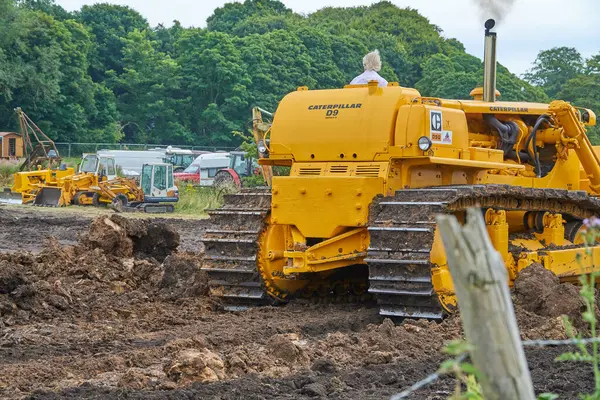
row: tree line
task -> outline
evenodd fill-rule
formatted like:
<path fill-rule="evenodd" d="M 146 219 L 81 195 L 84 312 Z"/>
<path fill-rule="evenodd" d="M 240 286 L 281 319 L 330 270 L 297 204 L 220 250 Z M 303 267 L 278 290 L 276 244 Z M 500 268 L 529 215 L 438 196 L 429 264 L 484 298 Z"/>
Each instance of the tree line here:
<path fill-rule="evenodd" d="M 362 56 L 374 48 L 380 49 L 384 63 L 381 73 L 388 81 L 398 81 L 402 86 L 415 87 L 425 96 L 466 99 L 473 88 L 482 84 L 482 61 L 466 52 L 460 41 L 443 37 L 441 29 L 412 9 L 401 9 L 386 0 L 368 7 L 324 8 L 307 16 L 297 14 L 277 0 L 247 0 L 242 3 L 231 3 L 216 9 L 208 19 L 206 28 L 186 28 L 176 21 L 169 27 L 161 25 L 152 27 L 144 17 L 129 7 L 110 4 L 94 4 L 69 13 L 52 0 L 0 0 L 0 130 L 16 129 L 13 108 L 20 106 L 55 140 L 73 142 L 135 142 L 224 146 L 237 145 L 240 139 L 231 132 L 247 130 L 251 108 L 257 105 L 274 111 L 283 96 L 301 86 L 317 89 L 341 87 L 362 71 Z M 573 49 L 554 49 L 541 53 L 531 71 L 521 79 L 499 64 L 498 87 L 504 100 L 545 101 L 557 96 L 600 111 L 599 86 L 598 56 L 586 61 Z M 564 59 L 562 52 L 567 52 L 569 70 L 556 63 Z"/>

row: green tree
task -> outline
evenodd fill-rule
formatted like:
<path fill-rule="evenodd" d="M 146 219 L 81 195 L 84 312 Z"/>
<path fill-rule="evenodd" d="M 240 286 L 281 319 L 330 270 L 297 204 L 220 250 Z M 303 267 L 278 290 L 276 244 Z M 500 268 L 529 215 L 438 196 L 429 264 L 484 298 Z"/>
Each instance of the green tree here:
<path fill-rule="evenodd" d="M 563 86 L 557 97 L 570 102 L 577 106 L 592 109 L 597 116 L 600 116 L 600 72 L 598 73 L 582 74 L 566 82 Z M 588 135 L 594 144 L 600 144 L 600 125 L 588 128 Z"/>
<path fill-rule="evenodd" d="M 246 67 L 242 60 L 240 50 L 235 44 L 233 38 L 224 33 L 207 31 L 200 29 L 190 29 L 183 34 L 177 45 L 180 56 L 178 60 L 182 70 L 182 85 L 190 100 L 186 106 L 185 111 L 189 117 L 190 128 L 197 136 L 196 142 L 213 145 L 231 145 L 233 140 L 232 131 L 242 130 L 248 111 L 248 94 L 246 86 L 249 82 Z"/>
<path fill-rule="evenodd" d="M 72 18 L 72 15 L 62 7 L 56 4 L 54 0 L 17 0 L 16 3 L 22 7 L 27 8 L 33 10 L 41 11 L 59 20 L 64 20 Z"/>
<path fill-rule="evenodd" d="M 13 113 L 14 107 L 21 107 L 56 141 L 99 140 L 113 141 L 119 138 L 116 122 L 116 110 L 114 106 L 114 97 L 104 86 L 93 83 L 87 72 L 89 67 L 89 52 L 93 45 L 89 34 L 83 26 L 72 20 L 60 21 L 41 11 L 35 11 L 27 7 L 16 7 L 13 2 L 2 1 L 0 17 L 0 106 L 1 122 L 7 127 L 16 129 L 16 120 Z"/>
<path fill-rule="evenodd" d="M 530 83 L 543 88 L 547 95 L 551 98 L 556 98 L 562 87 L 567 81 L 582 73 L 584 69 L 584 63 L 581 55 L 575 48 L 563 47 L 559 47 L 541 51 L 534 62 L 533 66 L 529 71 L 524 74 L 524 79 Z"/>
<path fill-rule="evenodd" d="M 240 24 L 250 28 L 246 22 L 250 17 L 259 17 L 258 19 L 254 19 L 254 21 L 261 21 L 260 17 L 267 16 L 269 17 L 278 15 L 289 17 L 293 17 L 293 13 L 291 9 L 287 8 L 282 2 L 275 0 L 245 0 L 244 3 L 233 2 L 225 4 L 224 6 L 215 10 L 213 15 L 207 19 L 207 26 L 208 30 L 230 33 L 234 33 Z M 262 21 L 266 22 L 268 19 Z"/>
<path fill-rule="evenodd" d="M 125 136 L 128 141 L 145 143 L 174 144 L 191 143 L 193 139 L 190 132 L 186 128 L 185 114 L 180 111 L 186 100 L 181 89 L 181 67 L 169 56 L 157 50 L 158 42 L 150 40 L 148 31 L 136 31 L 130 33 L 123 41 L 123 71 L 120 75 L 113 71 L 109 71 L 107 82 L 117 95 L 117 102 L 121 117 L 121 122 Z"/>
<path fill-rule="evenodd" d="M 124 44 L 123 40 L 130 33 L 136 30 L 144 30 L 149 28 L 148 21 L 136 11 L 128 7 L 103 3 L 99 3 L 91 6 L 84 5 L 80 11 L 76 14 L 79 20 L 90 29 L 95 38 L 96 47 L 90 71 L 92 77 L 96 82 L 104 80 L 106 76 L 106 72 L 112 70 L 119 74 L 123 71 L 123 65 L 121 60 Z"/>

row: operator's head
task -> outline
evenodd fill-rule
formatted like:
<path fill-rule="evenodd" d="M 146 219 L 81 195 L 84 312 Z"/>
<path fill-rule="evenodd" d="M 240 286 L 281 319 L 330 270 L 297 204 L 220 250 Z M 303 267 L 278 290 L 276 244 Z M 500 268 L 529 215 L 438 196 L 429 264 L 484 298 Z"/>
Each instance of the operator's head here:
<path fill-rule="evenodd" d="M 381 69 L 381 59 L 380 54 L 378 50 L 373 50 L 375 51 L 371 52 L 364 56 L 363 60 L 363 64 L 365 71 L 372 71 L 379 72 Z"/>

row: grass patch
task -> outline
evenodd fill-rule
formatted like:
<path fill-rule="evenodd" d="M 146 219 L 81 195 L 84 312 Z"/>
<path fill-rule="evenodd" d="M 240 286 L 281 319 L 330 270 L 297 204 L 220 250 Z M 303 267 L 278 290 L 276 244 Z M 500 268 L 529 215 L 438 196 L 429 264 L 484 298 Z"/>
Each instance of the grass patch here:
<path fill-rule="evenodd" d="M 223 203 L 223 196 L 227 191 L 218 189 L 211 187 L 199 187 L 185 184 L 181 184 L 178 186 L 179 190 L 179 200 L 175 207 L 175 212 L 179 214 L 184 214 L 202 216 L 206 214 L 206 210 L 220 207 Z"/>
<path fill-rule="evenodd" d="M 0 160 L 0 188 L 9 187 L 13 186 L 14 179 L 13 174 L 19 170 L 20 163 L 14 161 L 4 160 Z"/>

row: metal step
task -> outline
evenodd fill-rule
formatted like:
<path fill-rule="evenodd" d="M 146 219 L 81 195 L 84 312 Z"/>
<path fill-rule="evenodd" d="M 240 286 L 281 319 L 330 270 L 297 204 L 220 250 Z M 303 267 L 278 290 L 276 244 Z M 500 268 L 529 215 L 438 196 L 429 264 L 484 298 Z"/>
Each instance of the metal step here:
<path fill-rule="evenodd" d="M 202 242 L 211 243 L 256 243 L 256 239 L 249 239 L 227 238 L 208 238 L 206 237 L 201 239 Z"/>
<path fill-rule="evenodd" d="M 222 296 L 222 297 L 229 298 L 242 298 L 247 299 L 245 298 L 254 299 L 261 299 L 265 297 L 266 295 L 262 289 L 260 290 L 253 290 L 249 289 L 247 290 L 239 289 L 241 290 L 236 290 L 235 293 L 229 293 L 225 292 Z"/>
<path fill-rule="evenodd" d="M 433 232 L 433 228 L 408 227 L 370 227 L 369 226 L 368 231 L 383 231 L 404 232 Z"/>
<path fill-rule="evenodd" d="M 208 215 L 212 216 L 215 215 L 251 215 L 262 216 L 266 215 L 266 211 L 249 210 L 245 209 L 244 210 L 240 209 L 222 209 L 218 210 L 210 210 L 206 211 Z"/>
<path fill-rule="evenodd" d="M 207 234 L 226 234 L 247 235 L 255 235 L 261 231 L 259 230 L 248 230 L 244 231 L 238 230 L 230 230 L 222 229 L 224 230 L 214 229 L 208 229 L 204 232 Z"/>

